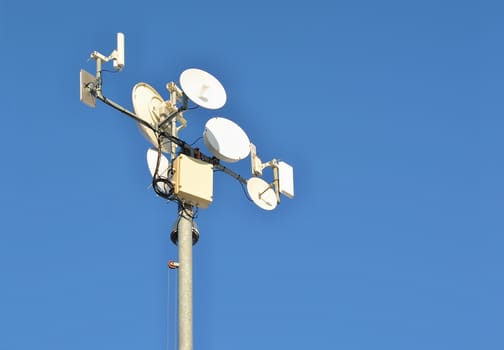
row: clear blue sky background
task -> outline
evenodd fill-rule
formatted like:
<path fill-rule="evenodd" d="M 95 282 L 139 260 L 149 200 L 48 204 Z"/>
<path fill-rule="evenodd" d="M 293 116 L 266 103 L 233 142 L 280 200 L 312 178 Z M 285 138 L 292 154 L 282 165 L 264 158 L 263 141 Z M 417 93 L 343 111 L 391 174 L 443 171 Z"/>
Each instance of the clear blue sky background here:
<path fill-rule="evenodd" d="M 166 262 L 177 258 L 176 247 L 169 242 L 170 227 L 176 218 L 176 207 L 155 196 L 144 157 L 149 144 L 132 120 L 101 103 L 93 110 L 79 102 L 79 69 L 94 72 L 95 64 L 86 60 L 94 49 L 107 55 L 115 48 L 115 32 L 126 34 L 126 67 L 122 73 L 104 75 L 104 95 L 132 110 L 131 89 L 138 82 L 147 82 L 167 98 L 165 86 L 187 68 L 197 67 L 215 74 L 227 89 L 229 103 L 220 111 L 199 109 L 185 115 L 190 125 L 180 136 L 191 143 L 201 136 L 206 120 L 217 115 L 233 119 L 246 131 L 265 161 L 280 157 L 295 166 L 296 199 L 285 198 L 274 212 L 264 212 L 248 201 L 238 182 L 221 173 L 215 174 L 214 203 L 196 219 L 202 236 L 194 251 L 194 348 L 207 350 L 306 349 L 503 349 L 504 307 L 504 247 L 503 80 L 503 6 L 498 1 L 227 1 L 106 1 L 102 2 L 42 1 L 0 1 L 1 118 L 0 159 L 0 349 L 85 349 L 168 349 L 172 349 L 173 341 L 167 334 L 168 276 L 173 287 L 175 274 L 168 275 Z M 246 177 L 250 176 L 249 159 L 229 167 Z"/>

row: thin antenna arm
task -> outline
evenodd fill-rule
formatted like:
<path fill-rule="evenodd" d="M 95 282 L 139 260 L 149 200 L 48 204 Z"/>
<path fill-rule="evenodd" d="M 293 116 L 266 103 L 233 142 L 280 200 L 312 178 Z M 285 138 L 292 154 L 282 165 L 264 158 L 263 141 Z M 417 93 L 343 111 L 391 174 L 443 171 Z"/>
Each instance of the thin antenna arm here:
<path fill-rule="evenodd" d="M 110 58 L 105 56 L 97 51 L 95 51 L 90 54 L 90 58 L 97 60 L 102 60 L 100 61 L 108 62 Z"/>
<path fill-rule="evenodd" d="M 237 180 L 241 183 L 245 185 L 247 184 L 247 180 L 231 170 L 225 167 L 220 164 L 217 164 L 213 166 L 218 169 L 231 176 Z"/>

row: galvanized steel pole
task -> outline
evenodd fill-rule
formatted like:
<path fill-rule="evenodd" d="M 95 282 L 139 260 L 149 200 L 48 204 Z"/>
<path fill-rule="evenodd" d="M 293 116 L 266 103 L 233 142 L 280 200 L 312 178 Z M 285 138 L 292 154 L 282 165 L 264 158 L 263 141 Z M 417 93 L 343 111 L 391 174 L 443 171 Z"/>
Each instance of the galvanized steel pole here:
<path fill-rule="evenodd" d="M 192 253 L 193 239 L 192 235 L 193 221 L 193 207 L 189 205 L 179 204 L 178 239 L 179 267 L 178 271 L 179 279 L 179 350 L 193 350 L 193 305 L 192 301 L 193 297 L 192 276 Z"/>

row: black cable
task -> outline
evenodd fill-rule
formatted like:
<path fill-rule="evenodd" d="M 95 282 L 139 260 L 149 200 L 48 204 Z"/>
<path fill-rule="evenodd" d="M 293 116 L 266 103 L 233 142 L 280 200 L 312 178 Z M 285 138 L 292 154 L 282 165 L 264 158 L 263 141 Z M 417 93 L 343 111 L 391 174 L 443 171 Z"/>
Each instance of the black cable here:
<path fill-rule="evenodd" d="M 187 108 L 184 106 L 183 106 L 179 108 L 178 107 L 176 111 L 172 113 L 168 116 L 167 115 L 166 119 L 161 122 L 158 126 L 159 130 L 160 129 L 173 118 L 180 113 L 186 110 Z"/>
<path fill-rule="evenodd" d="M 183 148 L 188 146 L 190 147 L 189 145 L 182 140 L 176 137 L 171 135 L 164 131 L 154 130 L 153 128 L 153 130 L 158 136 L 162 136 L 166 138 L 170 141 L 174 143 Z"/>
<path fill-rule="evenodd" d="M 155 170 L 153 175 L 152 184 L 154 191 L 161 197 L 166 199 L 170 201 L 174 200 L 174 190 L 173 183 L 169 180 L 170 174 L 172 172 L 172 168 L 170 167 L 167 174 L 168 178 L 162 178 L 159 174 L 159 168 L 162 154 L 161 149 L 161 136 L 159 135 L 157 136 L 158 146 L 158 153 Z M 161 183 L 164 185 L 163 188 L 160 188 L 159 183 Z M 168 192 L 165 192 L 166 188 L 166 184 L 169 188 Z"/>
<path fill-rule="evenodd" d="M 156 132 L 155 128 L 150 124 L 142 119 L 138 118 L 134 113 L 128 110 L 114 102 L 110 100 L 102 94 L 101 90 L 103 83 L 103 79 L 101 76 L 101 71 L 107 71 L 102 69 L 99 73 L 100 78 L 96 79 L 94 83 L 87 84 L 89 85 L 93 84 L 94 86 L 92 92 L 95 97 L 99 99 L 106 104 L 135 120 L 138 123 L 155 132 Z"/>
<path fill-rule="evenodd" d="M 240 184 L 244 193 L 246 197 L 249 201 L 253 202 L 253 201 L 250 197 L 247 190 L 245 188 L 245 184 L 241 181 L 239 179 L 235 178 Z M 214 167 L 214 173 L 219 172 L 224 172 L 224 173 L 226 172 L 222 169 L 217 168 L 216 170 Z M 240 177 L 241 179 L 241 176 Z"/>
<path fill-rule="evenodd" d="M 192 214 L 189 212 L 187 210 L 185 206 L 186 204 L 183 202 L 179 200 L 179 205 L 182 210 L 186 216 L 186 218 L 191 220 L 191 222 L 195 219 L 197 218 L 198 209 L 197 206 L 195 210 L 193 210 L 193 214 Z"/>
<path fill-rule="evenodd" d="M 245 186 L 244 184 L 240 182 L 240 184 L 244 193 L 246 197 L 249 201 L 253 202 L 254 201 L 250 198 L 250 194 L 249 196 L 247 189 L 246 191 Z"/>
<path fill-rule="evenodd" d="M 196 139 L 193 143 L 190 144 L 190 146 L 192 146 L 202 139 L 203 138 L 201 135 L 200 137 Z"/>
<path fill-rule="evenodd" d="M 153 181 L 153 188 L 157 195 L 161 197 L 170 201 L 174 201 L 174 191 L 173 184 L 167 179 L 155 178 Z M 160 183 L 164 184 L 163 189 L 161 189 L 159 183 Z M 166 192 L 166 184 L 169 188 L 168 192 Z"/>
<path fill-rule="evenodd" d="M 101 87 L 103 82 L 101 78 L 87 85 L 90 89 L 92 94 L 106 104 L 135 120 L 138 123 L 153 131 L 156 135 L 158 140 L 158 159 L 156 165 L 156 169 L 153 178 L 152 184 L 156 194 L 170 201 L 175 200 L 173 185 L 169 179 L 163 179 L 158 177 L 158 172 L 161 154 L 161 137 L 165 138 L 179 146 L 182 150 L 178 154 L 183 153 L 191 155 L 194 154 L 194 150 L 191 145 L 188 144 L 182 140 L 156 128 L 144 120 L 139 118 L 132 112 L 119 105 L 105 97 L 101 92 Z M 219 159 L 213 157 L 211 158 L 201 153 L 201 160 L 214 165 L 218 169 L 213 171 L 221 171 L 231 176 L 239 182 L 241 183 L 243 190 L 247 180 L 230 170 L 220 164 Z M 159 181 L 170 187 L 168 194 L 164 193 L 158 186 Z M 186 102 L 183 107 L 179 108 L 178 112 L 185 110 L 194 109 L 198 108 L 199 106 L 192 108 L 187 108 Z M 193 144 L 200 140 L 200 136 Z M 193 215 L 188 214 L 188 216 L 194 218 Z M 168 172 L 172 171 L 171 167 Z M 182 205 L 184 204 L 177 199 Z"/>
<path fill-rule="evenodd" d="M 152 125 L 145 121 L 139 118 L 133 113 L 129 111 L 121 106 L 110 100 L 104 96 L 100 94 L 99 96 L 97 93 L 96 97 L 108 105 L 121 112 L 127 115 L 133 119 L 138 123 L 146 127 L 156 133 L 156 130 Z"/>
<path fill-rule="evenodd" d="M 218 163 L 211 163 L 214 164 L 214 167 L 223 172 L 231 176 L 236 180 L 243 184 L 246 184 L 247 182 L 248 181 L 241 176 L 242 175 L 237 174 L 224 166 Z"/>

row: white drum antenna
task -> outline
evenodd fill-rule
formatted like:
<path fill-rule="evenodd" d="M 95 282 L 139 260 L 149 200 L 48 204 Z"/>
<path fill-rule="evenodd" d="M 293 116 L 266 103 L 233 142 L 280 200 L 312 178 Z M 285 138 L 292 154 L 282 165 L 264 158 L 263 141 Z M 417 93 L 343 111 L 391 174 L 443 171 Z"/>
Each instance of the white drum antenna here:
<path fill-rule="evenodd" d="M 96 51 L 92 52 L 90 56 L 97 61 L 97 66 L 99 61 L 104 62 L 108 62 L 113 59 L 113 66 L 116 71 L 120 71 L 124 68 L 125 64 L 125 38 L 123 33 L 119 32 L 117 35 L 117 46 L 115 50 L 108 56 L 106 56 Z"/>

